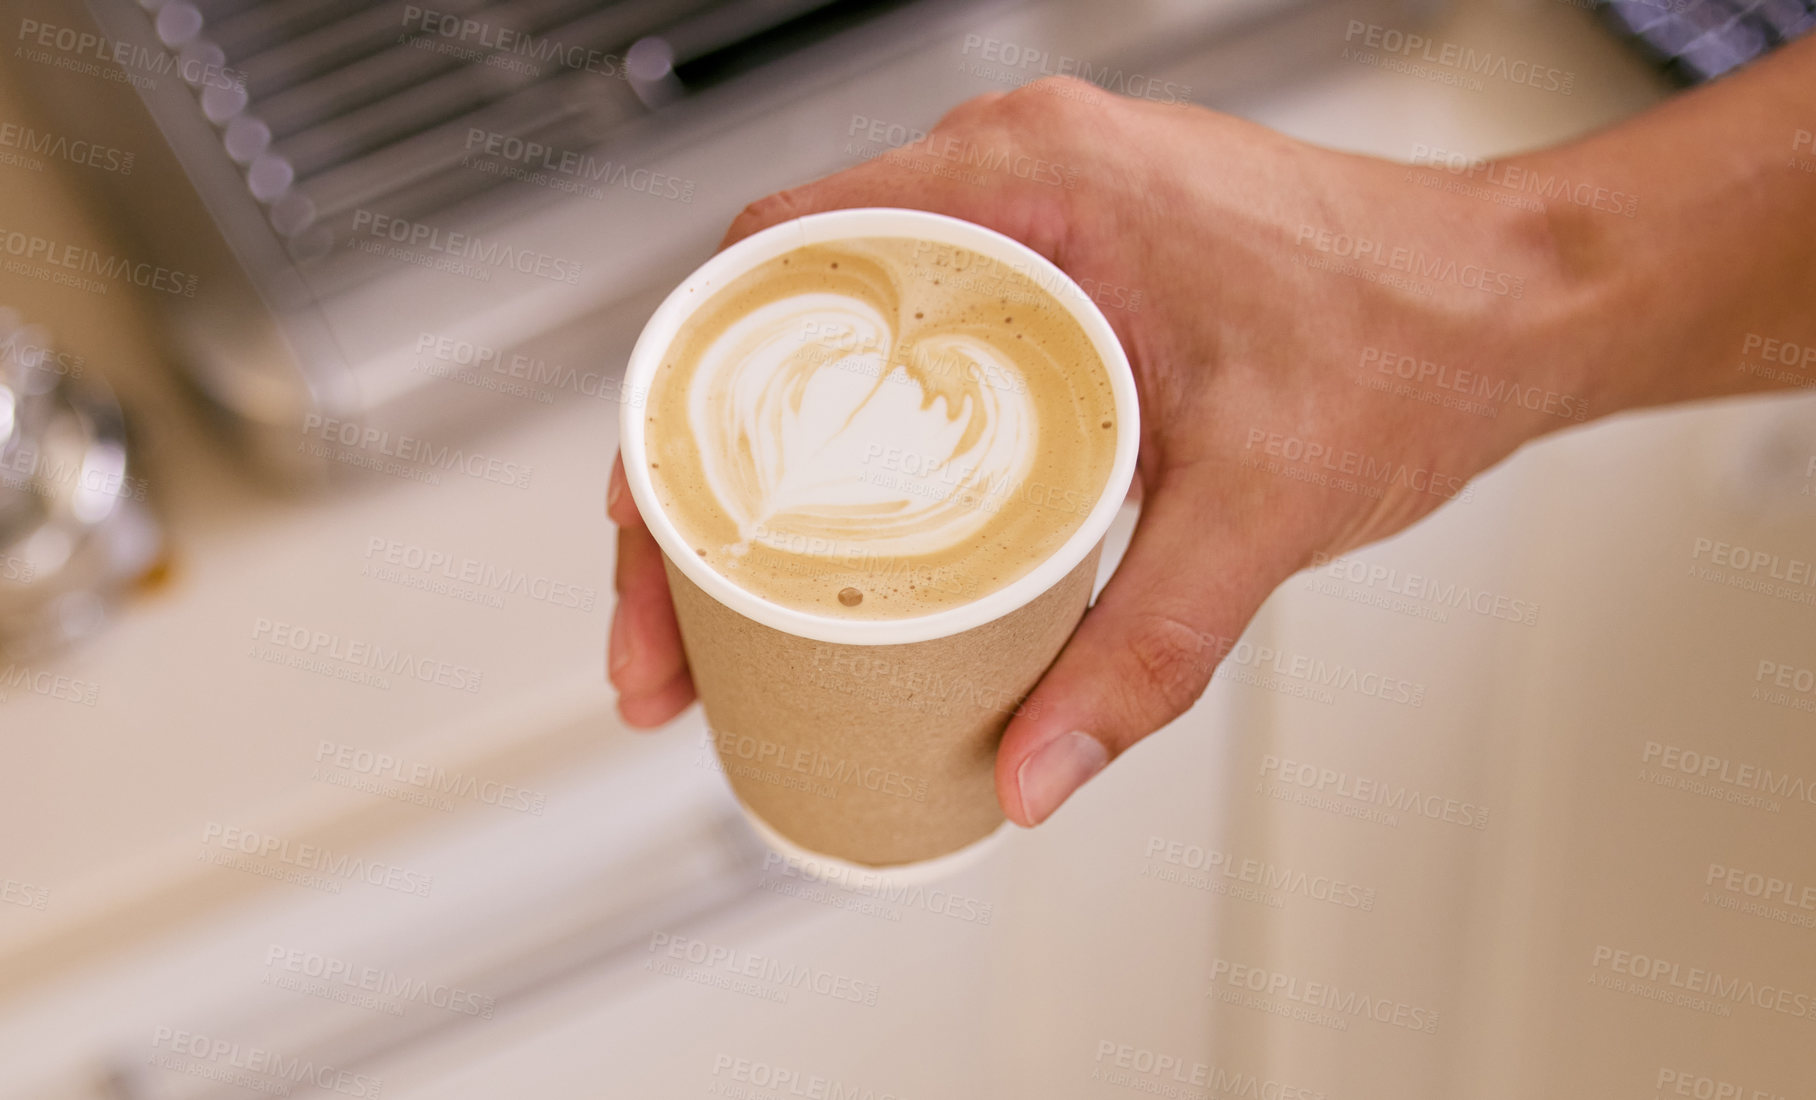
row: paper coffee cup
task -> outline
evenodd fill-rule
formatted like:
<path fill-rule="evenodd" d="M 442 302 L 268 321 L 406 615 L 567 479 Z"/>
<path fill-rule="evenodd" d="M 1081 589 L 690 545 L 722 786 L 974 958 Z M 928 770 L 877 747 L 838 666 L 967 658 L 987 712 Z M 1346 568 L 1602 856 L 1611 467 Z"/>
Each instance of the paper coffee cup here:
<path fill-rule="evenodd" d="M 967 249 L 1022 274 L 1067 309 L 1088 337 L 1112 385 L 1118 434 L 1109 476 L 1082 523 L 1056 551 L 1017 580 L 969 602 L 914 617 L 869 620 L 839 619 L 783 606 L 739 587 L 694 554 L 657 499 L 646 460 L 646 400 L 626 401 L 622 413 L 621 452 L 632 497 L 662 550 L 688 661 L 720 759 L 735 795 L 772 846 L 813 866 L 926 871 L 950 868 L 1004 824 L 994 786 L 994 759 L 1003 729 L 1073 631 L 1090 598 L 1100 546 L 1132 480 L 1139 438 L 1136 390 L 1127 359 L 1107 320 L 1078 285 L 1038 253 L 1005 236 L 960 219 L 904 209 L 854 209 L 807 216 L 769 228 L 723 250 L 686 279 L 656 310 L 632 351 L 624 382 L 628 393 L 644 396 L 679 328 L 720 288 L 760 264 L 804 246 L 858 238 L 899 238 Z"/>

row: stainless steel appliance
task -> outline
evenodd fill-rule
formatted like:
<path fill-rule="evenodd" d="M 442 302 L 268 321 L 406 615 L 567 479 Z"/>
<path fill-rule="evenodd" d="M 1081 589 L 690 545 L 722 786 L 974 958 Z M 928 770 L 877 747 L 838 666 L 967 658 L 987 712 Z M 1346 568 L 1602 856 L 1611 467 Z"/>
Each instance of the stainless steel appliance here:
<path fill-rule="evenodd" d="M 147 288 L 168 321 L 171 357 L 258 468 L 291 482 L 325 480 L 337 465 L 397 452 L 446 454 L 484 421 L 551 402 L 615 397 L 616 365 L 598 352 L 605 332 L 622 332 L 662 288 L 705 255 L 731 216 L 751 198 L 857 161 L 852 135 L 922 131 L 963 94 L 1067 70 L 1121 88 L 1188 56 L 1227 78 L 1186 89 L 1197 103 L 1227 103 L 1241 87 L 1293 73 L 1292 56 L 1338 41 L 1345 18 L 1405 19 L 1413 0 L 1246 0 L 1104 4 L 1091 0 L 446 0 L 89 0 L 81 5 L 25 0 L 17 38 L 30 92 L 59 123 L 135 154 L 131 174 L 97 172 L 137 261 L 163 273 Z"/>

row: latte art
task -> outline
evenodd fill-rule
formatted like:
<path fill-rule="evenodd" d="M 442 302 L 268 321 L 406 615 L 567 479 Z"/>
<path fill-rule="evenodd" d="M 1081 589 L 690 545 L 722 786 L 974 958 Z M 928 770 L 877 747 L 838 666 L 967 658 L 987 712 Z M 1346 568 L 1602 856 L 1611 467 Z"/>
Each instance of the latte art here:
<path fill-rule="evenodd" d="M 1007 585 L 1049 555 L 1082 523 L 1106 480 L 1115 448 L 1114 402 L 1105 372 L 1075 319 L 1023 275 L 961 249 L 877 238 L 803 248 L 764 264 L 719 291 L 683 327 L 655 378 L 648 407 L 652 481 L 669 515 L 708 565 L 758 595 L 806 610 L 848 617 L 897 617 L 926 613 Z M 927 584 L 935 571 L 967 583 Z M 990 280 L 999 293 L 979 293 L 980 280 Z"/>
<path fill-rule="evenodd" d="M 929 337 L 918 346 L 943 360 L 974 368 L 942 376 L 896 355 L 895 320 L 850 297 L 811 292 L 773 301 L 733 324 L 704 351 L 689 388 L 688 426 L 699 446 L 707 485 L 747 543 L 756 530 L 862 543 L 875 553 L 914 556 L 944 552 L 976 534 L 991 518 L 982 506 L 991 495 L 1013 490 L 1027 477 L 1037 440 L 1037 417 L 1028 394 L 983 384 L 973 378 L 1020 378 L 1013 364 L 986 341 L 959 333 Z M 820 333 L 851 334 L 855 345 L 879 350 L 844 353 L 814 341 Z M 904 456 L 891 467 L 876 461 L 891 453 Z"/>

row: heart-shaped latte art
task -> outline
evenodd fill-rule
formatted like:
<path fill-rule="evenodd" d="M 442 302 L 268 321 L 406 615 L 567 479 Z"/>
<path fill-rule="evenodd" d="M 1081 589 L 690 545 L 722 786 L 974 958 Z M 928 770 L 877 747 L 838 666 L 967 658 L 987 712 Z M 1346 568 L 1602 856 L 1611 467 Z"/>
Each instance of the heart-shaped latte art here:
<path fill-rule="evenodd" d="M 1038 419 L 1023 374 L 1010 357 L 978 334 L 927 326 L 905 341 L 894 320 L 862 298 L 816 291 L 772 300 L 727 327 L 702 353 L 687 392 L 688 419 L 708 487 L 739 533 L 743 549 L 754 541 L 776 546 L 823 545 L 903 557 L 940 553 L 976 535 L 1029 475 L 1038 446 Z"/>

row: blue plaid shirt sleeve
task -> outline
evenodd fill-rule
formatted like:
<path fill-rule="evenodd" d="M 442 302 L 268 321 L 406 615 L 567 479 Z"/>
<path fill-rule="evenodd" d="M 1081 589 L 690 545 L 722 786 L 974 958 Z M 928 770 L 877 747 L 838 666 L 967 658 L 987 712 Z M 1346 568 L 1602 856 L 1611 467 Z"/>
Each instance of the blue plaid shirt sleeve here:
<path fill-rule="evenodd" d="M 1743 65 L 1816 27 L 1816 0 L 1604 0 L 1598 6 L 1599 14 L 1624 34 L 1636 38 L 1650 55 L 1681 81 L 1690 85 L 1713 79 Z"/>

